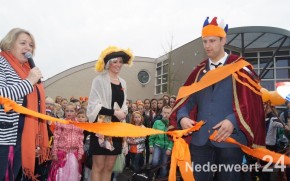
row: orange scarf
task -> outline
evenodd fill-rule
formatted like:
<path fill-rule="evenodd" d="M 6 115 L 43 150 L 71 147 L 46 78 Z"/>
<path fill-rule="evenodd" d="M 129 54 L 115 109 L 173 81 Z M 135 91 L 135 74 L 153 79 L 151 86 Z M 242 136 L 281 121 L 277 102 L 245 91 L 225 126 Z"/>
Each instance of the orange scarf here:
<path fill-rule="evenodd" d="M 36 151 L 36 147 L 40 147 L 39 154 L 39 162 L 41 163 L 47 160 L 49 155 L 48 148 L 48 139 L 47 126 L 46 121 L 37 118 L 29 115 L 25 115 L 25 119 L 23 131 L 22 135 L 21 148 L 22 168 L 25 175 L 29 178 L 35 180 L 34 171 L 35 167 Z M 42 83 L 38 84 L 34 84 L 34 91 L 27 95 L 27 108 L 31 110 L 45 114 L 46 107 L 45 104 L 45 96 L 44 89 Z M 7 52 L 0 52 L 0 55 L 4 57 L 9 63 L 19 76 L 23 80 L 27 78 L 31 68 L 27 62 L 22 65 L 18 62 L 20 61 L 14 57 L 11 53 Z M 40 112 L 38 109 L 38 100 L 40 100 Z M 37 89 L 39 93 L 39 98 L 38 96 Z"/>

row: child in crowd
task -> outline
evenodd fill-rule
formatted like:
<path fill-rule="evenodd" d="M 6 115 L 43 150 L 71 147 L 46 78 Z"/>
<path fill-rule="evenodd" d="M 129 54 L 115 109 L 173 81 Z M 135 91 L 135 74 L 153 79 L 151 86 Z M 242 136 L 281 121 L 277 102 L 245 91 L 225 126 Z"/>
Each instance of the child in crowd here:
<path fill-rule="evenodd" d="M 54 109 L 54 104 L 55 104 L 53 99 L 50 97 L 46 97 L 45 101 L 46 107 L 46 114 L 50 116 L 53 116 L 53 112 L 52 112 Z"/>
<path fill-rule="evenodd" d="M 152 128 L 153 125 L 152 121 L 153 122 L 151 118 L 149 116 L 145 114 L 145 108 L 143 103 L 139 103 L 137 106 L 138 111 L 140 112 L 143 117 L 143 125 L 148 128 Z M 145 140 L 145 157 L 146 168 L 149 169 L 150 167 L 149 162 L 150 158 L 149 141 L 149 136 L 147 136 Z M 149 105 L 151 104 L 149 103 L 148 103 Z"/>
<path fill-rule="evenodd" d="M 170 102 L 170 96 L 165 94 L 166 95 L 163 95 L 162 99 L 163 97 L 163 102 L 164 106 L 167 105 L 171 104 L 170 103 L 169 100 Z"/>
<path fill-rule="evenodd" d="M 54 106 L 54 110 L 52 112 L 54 116 L 54 117 L 62 119 L 64 116 L 64 111 L 62 109 L 61 105 L 57 103 L 55 103 Z"/>
<path fill-rule="evenodd" d="M 76 121 L 81 122 L 88 122 L 88 118 L 86 114 L 86 110 L 84 109 L 79 109 L 77 113 L 76 120 Z"/>
<path fill-rule="evenodd" d="M 62 110 L 64 111 L 68 103 L 68 100 L 65 98 L 63 98 L 60 103 Z"/>
<path fill-rule="evenodd" d="M 64 99 L 60 96 L 56 96 L 55 101 L 55 103 L 60 104 L 62 99 Z"/>
<path fill-rule="evenodd" d="M 157 108 L 155 114 L 156 112 L 154 119 L 155 120 L 161 120 L 162 119 L 162 115 L 161 112 L 162 114 L 162 109 L 164 106 L 164 102 L 163 98 L 161 98 L 157 100 Z"/>
<path fill-rule="evenodd" d="M 157 110 L 157 99 L 153 98 L 152 100 L 151 98 L 150 105 L 151 109 L 154 113 L 154 118 Z"/>
<path fill-rule="evenodd" d="M 85 109 L 86 110 L 87 109 L 88 101 L 84 101 L 82 102 L 81 103 L 81 109 Z"/>
<path fill-rule="evenodd" d="M 170 107 L 172 107 L 173 108 L 175 104 L 176 100 L 176 96 L 171 96 L 170 99 L 169 104 L 170 102 Z"/>
<path fill-rule="evenodd" d="M 70 102 L 74 103 L 76 105 L 77 109 L 77 111 L 81 108 L 81 104 L 80 100 L 76 99 L 71 99 Z"/>
<path fill-rule="evenodd" d="M 170 157 L 173 144 L 173 142 L 169 140 L 167 135 L 165 134 L 159 134 L 157 135 L 151 135 L 149 138 L 149 142 L 150 152 L 153 154 L 152 159 L 152 167 L 155 168 L 158 166 L 163 165 L 159 173 L 159 178 L 166 177 L 168 172 L 167 166 L 166 164 Z M 153 129 L 156 129 L 161 130 L 165 132 L 168 130 L 169 122 L 169 117 L 171 113 L 172 109 L 170 106 L 164 106 L 162 109 L 162 116 L 163 116 L 161 120 L 156 120 L 153 125 Z"/>
<path fill-rule="evenodd" d="M 131 159 L 131 163 L 133 170 L 135 173 L 139 173 L 141 170 L 141 168 L 144 163 L 143 152 L 145 148 L 145 137 L 139 137 L 135 138 L 127 138 L 127 141 L 129 145 L 129 151 Z M 132 113 L 131 122 L 131 124 L 135 124 L 133 125 L 144 127 L 143 122 L 143 118 L 142 114 L 138 111 L 136 111 Z"/>
<path fill-rule="evenodd" d="M 87 164 L 85 163 L 90 163 L 93 161 L 88 159 L 92 159 L 91 155 L 89 153 L 89 149 L 90 133 L 88 131 L 84 130 L 84 141 L 83 139 L 84 147 L 84 151 L 85 153 L 83 161 L 83 167 L 82 165 L 83 171 L 82 180 L 85 181 L 90 181 L 91 169 L 91 164 Z M 86 110 L 84 109 L 79 109 L 78 113 L 77 114 L 76 120 L 79 122 L 88 122 L 88 118 L 86 114 Z"/>
<path fill-rule="evenodd" d="M 82 158 L 84 152 L 83 145 L 83 138 L 84 140 L 83 130 L 71 124 L 64 124 L 56 122 L 55 124 L 54 137 L 54 141 L 52 149 L 52 156 L 53 160 L 51 169 L 50 174 L 48 179 L 49 181 L 62 180 L 79 181 L 81 177 L 81 170 L 80 161 Z M 68 120 L 75 121 L 76 117 L 76 106 L 72 103 L 68 103 L 65 109 L 65 119 Z"/>

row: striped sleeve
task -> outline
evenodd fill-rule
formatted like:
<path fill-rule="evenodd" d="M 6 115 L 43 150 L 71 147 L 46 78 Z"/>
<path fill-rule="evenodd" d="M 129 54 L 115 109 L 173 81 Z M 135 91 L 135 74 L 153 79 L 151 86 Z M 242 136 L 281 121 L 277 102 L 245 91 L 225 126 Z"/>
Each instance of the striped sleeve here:
<path fill-rule="evenodd" d="M 8 67 L 7 62 L 5 67 L 5 62 L 3 62 L 1 61 L 0 70 L 0 96 L 6 97 L 11 99 L 12 100 L 16 101 L 22 98 L 33 91 L 33 87 L 31 83 L 27 80 L 21 80 L 14 70 L 9 65 Z"/>
<path fill-rule="evenodd" d="M 16 104 L 22 105 L 23 103 L 23 99 L 25 96 L 33 91 L 33 85 L 27 80 L 22 80 L 8 62 L 1 56 L 0 57 L 0 96 L 2 96 L 13 100 L 18 103 Z M 19 113 L 18 113 L 14 111 L 5 112 L 2 105 L 0 105 L 0 145 L 15 145 L 16 143 L 19 118 Z"/>

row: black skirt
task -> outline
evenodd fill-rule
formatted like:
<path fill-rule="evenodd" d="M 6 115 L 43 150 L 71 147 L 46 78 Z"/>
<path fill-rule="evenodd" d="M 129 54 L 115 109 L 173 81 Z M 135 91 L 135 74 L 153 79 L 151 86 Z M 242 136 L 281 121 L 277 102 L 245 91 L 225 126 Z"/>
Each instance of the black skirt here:
<path fill-rule="evenodd" d="M 109 150 L 100 146 L 98 141 L 98 137 L 95 136 L 95 133 L 91 133 L 90 140 L 90 149 L 89 147 L 90 154 L 95 155 L 116 155 L 121 154 L 122 150 L 122 142 L 123 138 L 118 137 L 114 137 L 112 138 L 114 150 L 112 151 Z M 114 107 L 114 102 L 116 102 L 118 103 L 120 107 L 122 107 L 124 100 L 124 91 L 122 87 L 121 83 L 117 85 L 112 83 L 111 82 L 112 92 L 112 99 L 111 106 Z M 113 115 L 111 115 L 112 117 L 112 122 L 121 122 Z M 110 114 L 103 114 L 105 115 L 109 115 Z"/>
<path fill-rule="evenodd" d="M 122 148 L 122 142 L 123 138 L 118 137 L 114 137 L 112 138 L 114 150 L 112 151 L 109 150 L 100 146 L 98 141 L 98 137 L 95 136 L 95 133 L 91 133 L 90 140 L 90 146 L 89 150 L 92 155 L 116 155 L 121 154 Z"/>

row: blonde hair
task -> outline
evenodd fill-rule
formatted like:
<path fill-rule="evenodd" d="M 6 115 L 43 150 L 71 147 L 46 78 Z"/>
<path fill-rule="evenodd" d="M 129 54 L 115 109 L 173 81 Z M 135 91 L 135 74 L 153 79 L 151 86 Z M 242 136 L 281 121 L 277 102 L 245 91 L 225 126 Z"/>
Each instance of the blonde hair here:
<path fill-rule="evenodd" d="M 74 103 L 70 102 L 66 105 L 66 106 L 64 110 L 66 110 L 68 106 L 72 106 L 76 113 L 77 113 L 77 107 Z"/>
<path fill-rule="evenodd" d="M 143 124 L 144 119 L 142 115 L 139 111 L 134 111 L 131 116 L 131 124 L 135 125 L 136 123 L 135 119 L 134 121 L 134 117 L 137 113 L 138 114 L 141 116 L 141 120 L 140 125 Z"/>
<path fill-rule="evenodd" d="M 45 101 L 47 102 L 45 103 L 53 103 L 54 104 L 55 103 L 53 99 L 50 97 L 46 97 Z"/>
<path fill-rule="evenodd" d="M 10 51 L 15 43 L 20 34 L 24 33 L 28 35 L 31 39 L 33 43 L 32 48 L 32 52 L 30 53 L 34 54 L 35 49 L 36 45 L 35 44 L 35 40 L 32 34 L 26 30 L 19 28 L 15 28 L 11 30 L 10 30 L 6 36 L 2 39 L 0 43 L 0 47 L 1 51 Z"/>

